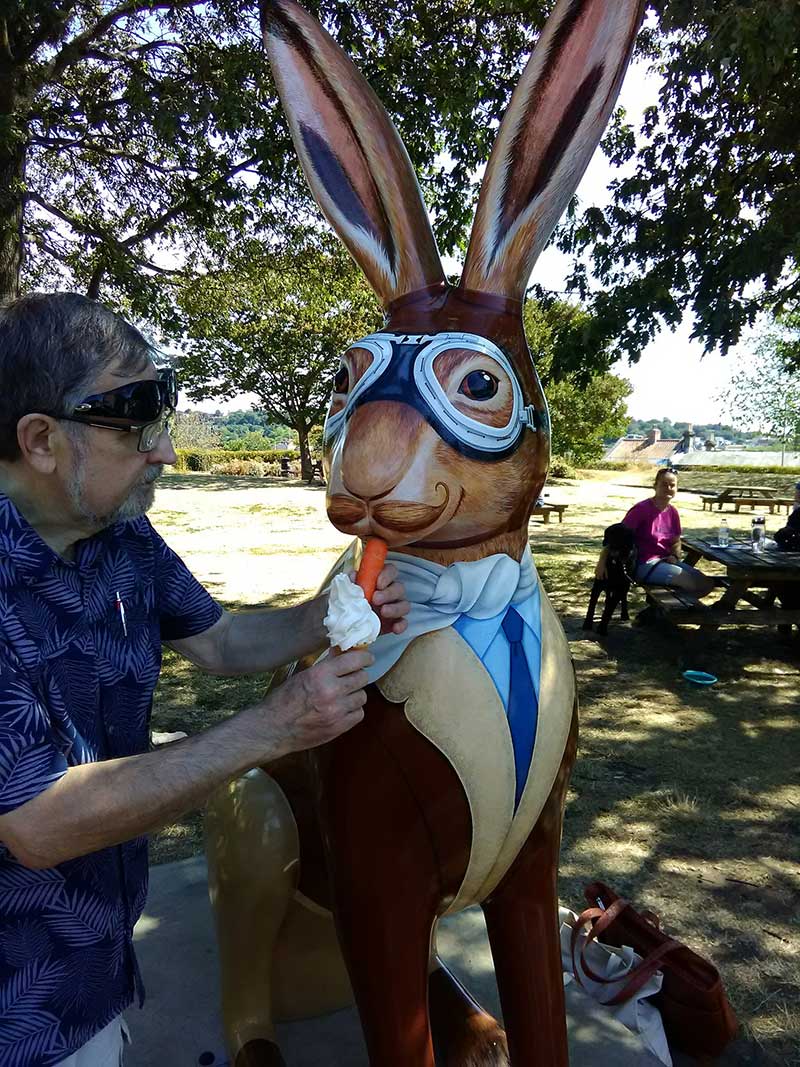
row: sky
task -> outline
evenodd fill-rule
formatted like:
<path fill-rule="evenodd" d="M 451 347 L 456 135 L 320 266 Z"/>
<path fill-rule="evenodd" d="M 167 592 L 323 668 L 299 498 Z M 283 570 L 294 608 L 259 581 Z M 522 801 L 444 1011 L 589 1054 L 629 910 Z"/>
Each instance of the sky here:
<path fill-rule="evenodd" d="M 634 392 L 628 399 L 628 411 L 633 419 L 660 419 L 665 417 L 700 424 L 725 421 L 723 405 L 717 398 L 724 390 L 739 363 L 740 356 L 734 352 L 724 358 L 716 353 L 704 355 L 703 344 L 690 339 L 692 322 L 687 317 L 676 331 L 663 330 L 643 351 L 637 364 L 619 361 L 611 370 L 632 383 Z M 643 111 L 657 102 L 659 79 L 642 61 L 631 65 L 627 73 L 619 99 L 634 127 L 638 129 Z M 609 201 L 608 184 L 615 170 L 598 147 L 578 189 L 578 195 L 584 207 L 591 205 L 604 206 Z M 551 246 L 542 254 L 530 279 L 552 289 L 560 288 L 556 279 L 566 277 L 568 259 Z"/>
<path fill-rule="evenodd" d="M 735 352 L 725 357 L 715 354 L 703 355 L 703 345 L 690 339 L 691 323 L 687 318 L 675 332 L 664 330 L 642 353 L 637 364 L 619 362 L 611 369 L 632 383 L 633 391 L 627 402 L 630 417 L 640 419 L 669 419 L 700 424 L 726 421 L 722 402 L 717 398 L 724 390 L 739 361 Z M 659 79 L 643 62 L 630 65 L 619 99 L 636 129 L 643 110 L 657 101 Z M 577 191 L 583 206 L 603 206 L 609 201 L 608 184 L 615 172 L 602 152 L 598 148 Z M 557 292 L 566 276 L 568 259 L 551 246 L 545 250 L 534 269 L 531 280 Z M 256 400 L 252 395 L 243 394 L 230 402 L 206 401 L 187 405 L 206 411 L 248 409 Z M 446 257 L 443 263 L 449 274 L 461 270 L 458 261 Z"/>

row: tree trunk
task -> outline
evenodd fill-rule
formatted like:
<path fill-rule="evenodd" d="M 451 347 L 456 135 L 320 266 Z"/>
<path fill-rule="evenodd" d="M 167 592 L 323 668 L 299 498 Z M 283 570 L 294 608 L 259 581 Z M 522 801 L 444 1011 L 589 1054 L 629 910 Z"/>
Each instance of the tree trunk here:
<path fill-rule="evenodd" d="M 0 72 L 0 303 L 18 296 L 23 253 L 23 235 L 25 146 L 24 139 L 15 128 L 20 118 L 15 114 L 17 101 L 11 77 Z"/>
<path fill-rule="evenodd" d="M 298 445 L 300 454 L 301 468 L 301 476 L 303 480 L 311 481 L 313 477 L 313 465 L 310 453 L 308 438 L 308 428 L 304 425 L 298 425 L 294 426 L 298 436 Z"/>

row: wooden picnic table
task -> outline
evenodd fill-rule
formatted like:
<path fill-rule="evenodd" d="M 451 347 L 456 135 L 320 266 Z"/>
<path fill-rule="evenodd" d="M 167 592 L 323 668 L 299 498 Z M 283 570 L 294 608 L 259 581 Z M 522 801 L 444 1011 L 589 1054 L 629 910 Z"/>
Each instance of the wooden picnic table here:
<path fill-rule="evenodd" d="M 535 505 L 531 514 L 534 516 L 542 516 L 544 524 L 548 524 L 552 513 L 557 512 L 559 524 L 563 521 L 563 514 L 569 505 L 565 504 L 556 504 L 544 503 Z"/>
<path fill-rule="evenodd" d="M 779 496 L 777 487 L 761 486 L 750 486 L 734 485 L 725 487 L 717 492 L 702 495 L 702 510 L 708 509 L 712 511 L 715 503 L 718 507 L 718 511 L 722 510 L 723 504 L 732 504 L 738 514 L 742 506 L 750 506 L 752 511 L 757 506 L 768 507 L 770 514 L 774 514 L 777 508 L 779 514 L 781 509 L 785 507 L 788 515 L 791 506 L 794 502 L 793 498 Z"/>
<path fill-rule="evenodd" d="M 748 542 L 732 541 L 724 549 L 712 539 L 684 537 L 682 541 L 686 562 L 693 565 L 703 559 L 720 564 L 726 568 L 726 578 L 719 580 L 724 592 L 716 603 L 708 604 L 679 590 L 654 587 L 647 590 L 648 600 L 673 622 L 691 622 L 713 627 L 723 624 L 758 625 L 800 624 L 800 608 L 777 608 L 774 603 L 780 586 L 791 585 L 796 587 L 800 596 L 800 554 L 768 548 L 756 553 Z"/>

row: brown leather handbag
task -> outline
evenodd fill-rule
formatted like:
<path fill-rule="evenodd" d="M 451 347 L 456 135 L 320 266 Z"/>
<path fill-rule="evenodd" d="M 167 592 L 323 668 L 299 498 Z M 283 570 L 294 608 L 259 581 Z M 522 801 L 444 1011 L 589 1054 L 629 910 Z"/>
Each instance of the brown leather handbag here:
<path fill-rule="evenodd" d="M 719 1056 L 736 1034 L 738 1025 L 716 968 L 689 948 L 661 931 L 658 917 L 651 912 L 637 912 L 630 903 L 600 881 L 585 886 L 584 895 L 591 906 L 582 912 L 574 926 L 572 936 L 573 969 L 580 984 L 580 975 L 574 961 L 581 930 L 588 926 L 587 944 L 595 939 L 614 946 L 629 945 L 642 957 L 642 962 L 629 973 L 625 985 L 608 1003 L 617 1004 L 629 999 L 658 969 L 663 973 L 662 989 L 650 999 L 660 1011 L 667 1037 L 672 1046 L 694 1056 Z M 606 982 L 610 981 L 592 973 L 582 957 L 580 966 L 592 981 Z"/>

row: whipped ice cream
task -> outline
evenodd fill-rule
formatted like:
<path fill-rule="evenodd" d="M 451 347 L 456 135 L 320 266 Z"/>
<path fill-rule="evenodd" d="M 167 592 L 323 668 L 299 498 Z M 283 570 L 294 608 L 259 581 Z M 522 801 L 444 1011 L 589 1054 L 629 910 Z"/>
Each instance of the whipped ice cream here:
<path fill-rule="evenodd" d="M 327 631 L 331 645 L 345 651 L 358 646 L 365 646 L 374 642 L 380 633 L 381 623 L 379 617 L 372 609 L 365 597 L 363 590 L 345 574 L 339 574 L 334 577 L 330 587 L 328 612 L 323 621 Z"/>

